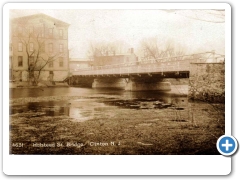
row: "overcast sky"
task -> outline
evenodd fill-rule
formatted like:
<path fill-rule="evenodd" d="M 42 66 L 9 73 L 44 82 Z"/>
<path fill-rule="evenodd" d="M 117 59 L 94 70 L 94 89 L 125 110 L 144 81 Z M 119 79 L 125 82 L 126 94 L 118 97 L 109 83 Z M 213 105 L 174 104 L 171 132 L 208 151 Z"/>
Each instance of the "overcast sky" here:
<path fill-rule="evenodd" d="M 10 11 L 10 17 L 17 17 L 35 14 L 38 13 L 43 13 L 68 23 L 71 24 L 69 28 L 69 42 L 70 58 L 86 58 L 90 42 L 95 42 L 108 41 L 112 42 L 117 41 L 121 41 L 125 42 L 126 49 L 133 47 L 135 49 L 139 49 L 139 46 L 142 39 L 147 38 L 169 39 L 176 44 L 180 44 L 186 48 L 188 54 L 193 53 L 215 50 L 216 53 L 225 54 L 224 50 L 225 46 L 225 33 L 224 12 L 199 10 L 117 10 L 45 10 L 14 10 Z"/>

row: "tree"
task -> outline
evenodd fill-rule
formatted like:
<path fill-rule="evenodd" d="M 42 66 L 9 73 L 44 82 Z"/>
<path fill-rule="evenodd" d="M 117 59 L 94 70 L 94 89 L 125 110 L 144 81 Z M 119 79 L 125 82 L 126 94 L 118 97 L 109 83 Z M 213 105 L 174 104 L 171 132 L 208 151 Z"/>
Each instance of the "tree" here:
<path fill-rule="evenodd" d="M 92 60 L 94 60 L 95 57 L 102 56 L 117 55 L 115 54 L 122 53 L 125 49 L 125 43 L 123 41 L 119 41 L 109 42 L 104 41 L 100 42 L 92 42 L 89 44 L 88 57 Z"/>
<path fill-rule="evenodd" d="M 57 58 L 61 56 L 61 53 L 57 53 L 55 54 L 46 52 L 45 49 L 45 44 L 46 44 L 45 40 L 42 36 L 43 32 L 42 34 L 43 29 L 39 28 L 41 30 L 36 30 L 35 32 L 31 32 L 31 30 L 27 30 L 30 28 L 25 28 L 24 31 L 26 33 L 19 37 L 20 42 L 22 42 L 25 51 L 27 55 L 28 73 L 29 82 L 33 84 L 33 85 L 37 85 L 38 83 L 41 79 L 41 73 L 47 65 L 53 63 Z"/>
<path fill-rule="evenodd" d="M 158 45 L 157 38 L 150 38 L 142 40 L 141 47 L 144 53 L 144 59 L 153 59 L 157 60 L 155 59 L 159 58 L 160 50 Z"/>
<path fill-rule="evenodd" d="M 158 62 L 158 61 L 162 61 L 163 59 L 180 60 L 182 59 L 183 55 L 185 55 L 186 51 L 184 47 L 182 45 L 175 43 L 174 42 L 174 41 L 170 39 L 164 40 L 165 39 L 160 40 L 156 37 L 153 37 L 149 38 L 144 38 L 140 44 L 140 49 L 142 50 L 143 54 L 143 58 L 144 60 L 148 60 L 152 59 Z"/>

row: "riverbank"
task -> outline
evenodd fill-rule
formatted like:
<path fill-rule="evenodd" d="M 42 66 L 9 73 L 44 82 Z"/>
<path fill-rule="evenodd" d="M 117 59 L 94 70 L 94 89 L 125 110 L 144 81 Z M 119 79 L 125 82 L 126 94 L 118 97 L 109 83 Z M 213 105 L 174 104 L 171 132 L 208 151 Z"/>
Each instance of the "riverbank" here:
<path fill-rule="evenodd" d="M 11 81 L 13 82 L 9 82 L 9 88 L 34 88 L 49 87 L 68 87 L 68 84 L 65 82 L 55 82 L 53 83 L 46 81 L 39 82 L 37 86 L 34 86 L 29 83 L 30 82 L 15 81 Z"/>
<path fill-rule="evenodd" d="M 135 100 L 143 102 L 147 108 L 131 108 L 134 106 L 118 106 L 119 102 L 129 104 L 126 100 L 126 96 L 112 95 L 101 93 L 87 96 L 58 96 L 38 97 L 16 98 L 10 100 L 11 106 L 20 105 L 16 108 L 29 107 L 31 110 L 10 115 L 10 124 L 11 154 L 121 154 L 148 155 L 146 154 L 158 155 L 166 155 L 215 154 L 219 154 L 216 148 L 216 142 L 218 138 L 225 133 L 224 104 L 211 104 L 199 102 L 187 102 L 184 106 L 170 106 L 164 102 L 162 98 L 157 99 L 151 98 L 143 98 Z M 152 100 L 156 104 L 165 103 L 165 108 L 154 108 L 149 104 Z M 65 113 L 52 116 L 50 114 L 45 114 L 50 110 L 55 112 L 60 110 Z M 34 105 L 38 109 L 43 108 L 48 111 L 43 111 L 39 112 L 31 108 Z M 84 118 L 72 118 L 69 114 L 78 112 L 75 117 L 86 117 Z M 178 104 L 183 101 L 183 98 L 178 98 L 174 101 Z M 37 104 L 41 102 L 49 102 L 49 106 Z M 19 145 L 16 147 L 16 143 L 23 143 Z M 134 99 L 128 99 L 132 102 Z M 34 104 L 29 102 L 37 102 Z"/>

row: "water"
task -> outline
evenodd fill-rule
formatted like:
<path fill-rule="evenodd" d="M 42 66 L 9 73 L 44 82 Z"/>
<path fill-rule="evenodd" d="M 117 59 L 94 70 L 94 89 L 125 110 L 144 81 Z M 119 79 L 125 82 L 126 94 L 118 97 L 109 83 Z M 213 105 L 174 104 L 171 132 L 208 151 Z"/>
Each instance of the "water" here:
<path fill-rule="evenodd" d="M 133 92 L 121 90 L 111 89 L 96 89 L 86 88 L 64 87 L 60 87 L 56 88 L 26 88 L 10 89 L 10 99 L 22 98 L 37 97 L 60 96 L 81 96 L 81 98 L 72 100 L 56 101 L 29 102 L 22 105 L 16 105 L 10 106 L 10 114 L 13 115 L 32 117 L 51 116 L 64 116 L 74 119 L 72 120 L 83 121 L 100 117 L 106 114 L 110 116 L 114 114 L 118 109 L 132 109 L 136 110 L 153 109 L 158 109 L 173 108 L 177 110 L 184 110 L 187 105 L 188 100 L 186 95 L 177 94 L 173 94 L 170 92 L 166 93 L 159 91 L 153 91 Z"/>

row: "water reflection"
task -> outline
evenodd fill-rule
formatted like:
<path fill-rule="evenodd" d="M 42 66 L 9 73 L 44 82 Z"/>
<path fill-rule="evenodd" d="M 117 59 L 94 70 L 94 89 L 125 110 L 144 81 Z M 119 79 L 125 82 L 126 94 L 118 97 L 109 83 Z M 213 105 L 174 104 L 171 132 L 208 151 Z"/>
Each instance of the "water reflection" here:
<path fill-rule="evenodd" d="M 79 121 L 83 121 L 94 118 L 114 112 L 113 110 L 121 108 L 128 109 L 135 109 L 139 110 L 144 109 L 163 109 L 170 108 L 178 110 L 182 110 L 186 108 L 188 101 L 187 96 L 177 95 L 176 94 L 164 93 L 160 91 L 131 92 L 118 90 L 108 89 L 99 89 L 77 88 L 67 88 L 44 88 L 42 92 L 38 89 L 18 89 L 12 90 L 11 97 L 21 97 L 28 96 L 26 97 L 39 96 L 50 96 L 54 95 L 61 96 L 80 96 L 85 97 L 80 99 L 65 101 L 54 101 L 34 102 L 30 102 L 23 105 L 15 105 L 10 107 L 10 114 L 13 115 L 33 117 L 50 116 L 65 116 Z M 95 97 L 90 97 L 93 95 L 98 95 Z"/>
<path fill-rule="evenodd" d="M 128 109 L 161 109 L 172 108 L 178 110 L 184 110 L 187 105 L 187 97 L 162 97 L 160 98 L 149 98 L 143 99 L 145 98 L 137 99 L 114 99 L 110 98 L 110 99 L 106 98 L 96 99 L 83 99 L 68 101 L 60 101 L 38 102 L 31 102 L 24 105 L 18 105 L 10 106 L 10 114 L 15 115 L 29 117 L 56 116 L 66 116 L 70 118 L 74 119 L 78 121 L 83 121 L 98 117 L 102 115 L 107 114 L 106 112 L 113 112 L 119 108 Z"/>
<path fill-rule="evenodd" d="M 61 103 L 58 104 L 58 103 L 51 101 L 47 102 L 32 102 L 28 103 L 25 105 L 18 105 L 10 106 L 10 115 L 14 114 L 29 113 L 37 113 L 39 117 L 40 116 L 57 116 L 64 115 L 69 116 L 69 107 L 67 106 L 58 106 L 63 104 Z"/>
<path fill-rule="evenodd" d="M 43 88 L 11 88 L 9 91 L 10 99 L 19 98 L 30 97 L 34 97 L 53 96 L 79 96 L 79 94 L 86 95 L 90 95 L 95 93 L 95 90 L 90 88 L 83 88 L 65 87 L 48 87 L 50 88 L 45 87 Z"/>
<path fill-rule="evenodd" d="M 135 92 L 127 91 L 116 89 L 106 89 L 108 88 L 102 89 L 83 88 L 73 87 L 46 87 L 42 88 L 12 88 L 9 90 L 10 95 L 10 99 L 18 98 L 31 97 L 55 96 L 79 96 L 100 95 L 119 95 L 127 99 L 142 98 L 156 98 L 167 95 L 168 96 L 176 95 L 178 96 L 182 93 L 175 93 L 175 90 L 163 93 L 165 92 L 159 91 L 143 91 Z"/>
<path fill-rule="evenodd" d="M 187 97 L 178 97 L 164 96 L 166 97 L 156 98 L 145 98 L 147 99 L 142 98 L 136 99 L 138 98 L 133 99 L 117 100 L 111 100 L 105 101 L 105 105 L 106 104 L 110 106 L 117 106 L 122 108 L 137 109 L 159 109 L 170 108 L 174 108 L 178 110 L 183 110 L 187 105 L 188 104 Z"/>
<path fill-rule="evenodd" d="M 79 121 L 83 121 L 91 119 L 97 116 L 100 116 L 103 111 L 104 113 L 104 110 L 109 110 L 112 108 L 109 108 L 105 103 L 99 102 L 94 101 L 96 100 L 90 99 L 79 99 L 81 100 L 67 101 L 60 101 L 38 102 L 32 102 L 28 103 L 25 105 L 18 105 L 10 106 L 10 115 L 14 115 L 28 117 L 33 117 L 54 116 L 66 116 L 75 120 Z"/>
<path fill-rule="evenodd" d="M 54 107 L 52 108 L 45 108 L 45 114 L 43 115 L 50 116 L 57 116 L 64 115 L 69 116 L 69 109 L 71 108 L 67 107 L 57 107 L 59 108 Z"/>

